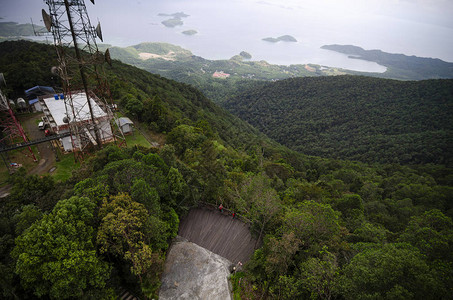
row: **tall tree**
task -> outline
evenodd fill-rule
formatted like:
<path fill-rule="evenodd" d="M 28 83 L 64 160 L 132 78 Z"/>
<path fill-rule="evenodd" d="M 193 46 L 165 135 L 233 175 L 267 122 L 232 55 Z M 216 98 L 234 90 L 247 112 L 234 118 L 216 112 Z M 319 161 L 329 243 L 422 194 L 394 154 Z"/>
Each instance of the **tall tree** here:
<path fill-rule="evenodd" d="M 297 206 L 296 208 L 288 209 L 284 217 L 282 230 L 285 232 L 294 232 L 296 236 L 301 242 L 301 246 L 306 249 L 307 249 L 316 244 L 334 244 L 338 238 L 341 231 L 341 228 L 339 224 L 339 213 L 334 211 L 328 204 L 323 204 L 312 201 L 304 201 Z"/>
<path fill-rule="evenodd" d="M 259 242 L 264 232 L 268 225 L 277 215 L 281 211 L 281 207 L 278 194 L 270 185 L 270 181 L 264 174 L 259 174 L 243 180 L 242 187 L 236 188 L 234 196 L 232 195 L 234 204 L 238 211 L 245 213 L 246 215 L 251 221 L 254 226 L 258 228 L 259 232 L 257 243 Z"/>
<path fill-rule="evenodd" d="M 423 215 L 412 217 L 408 225 L 400 238 L 401 241 L 408 242 L 415 246 L 431 260 L 441 259 L 447 261 L 451 261 L 453 258 L 453 223 L 451 219 L 443 214 L 440 210 L 434 209 L 425 212 Z"/>
<path fill-rule="evenodd" d="M 87 198 L 81 197 L 73 197 L 66 200 L 60 200 L 50 214 L 44 215 L 42 219 L 36 222 L 16 239 L 16 246 L 12 253 L 13 257 L 17 260 L 16 265 L 16 273 L 20 276 L 23 286 L 32 290 L 39 297 L 47 295 L 55 299 L 64 299 L 74 297 L 82 297 L 88 289 L 103 289 L 110 274 L 110 266 L 98 257 L 93 242 L 95 230 L 92 226 L 94 219 L 95 204 Z"/>
<path fill-rule="evenodd" d="M 365 250 L 359 253 L 344 267 L 340 281 L 341 290 L 346 299 L 439 299 L 447 295 L 442 295 L 443 290 L 435 279 L 426 262 L 420 252 L 413 248 L 403 245 L 385 244 L 381 247 L 374 247 Z"/>
<path fill-rule="evenodd" d="M 322 251 L 318 252 L 320 257 L 311 257 L 305 261 L 300 265 L 301 277 L 303 284 L 311 294 L 312 299 L 316 299 L 317 297 L 328 300 L 334 298 L 336 291 L 336 287 L 339 276 L 339 269 L 336 256 L 332 253 L 328 251 L 327 247 L 324 247 Z"/>
<path fill-rule="evenodd" d="M 150 236 L 149 231 L 150 227 L 148 215 L 148 211 L 143 204 L 134 201 L 126 194 L 120 194 L 109 199 L 111 200 L 105 200 L 99 212 L 101 220 L 97 236 L 97 243 L 100 247 L 100 252 L 104 253 L 108 252 L 131 263 L 131 272 L 137 276 L 143 288 L 144 279 L 149 271 L 157 269 L 160 270 L 163 264 L 163 261 L 158 252 L 154 253 L 149 245 Z M 158 280 L 153 280 L 154 284 L 158 283 Z"/>

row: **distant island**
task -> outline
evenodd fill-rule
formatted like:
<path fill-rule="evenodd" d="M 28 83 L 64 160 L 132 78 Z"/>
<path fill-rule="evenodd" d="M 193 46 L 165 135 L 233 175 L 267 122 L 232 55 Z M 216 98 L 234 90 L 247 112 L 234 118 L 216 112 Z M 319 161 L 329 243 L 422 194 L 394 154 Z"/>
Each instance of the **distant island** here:
<path fill-rule="evenodd" d="M 182 12 L 179 12 L 171 14 L 159 13 L 158 16 L 171 17 L 173 17 L 172 18 L 165 20 L 161 22 L 164 26 L 171 28 L 178 26 L 182 26 L 183 24 L 182 18 L 185 18 L 190 16 Z"/>
<path fill-rule="evenodd" d="M 194 35 L 198 33 L 196 30 L 188 30 L 181 32 L 186 35 L 190 35 L 188 36 Z"/>
<path fill-rule="evenodd" d="M 292 36 L 288 35 L 284 35 L 277 38 L 270 37 L 264 38 L 262 40 L 273 43 L 276 43 L 281 41 L 288 42 L 297 42 L 297 40 Z"/>
<path fill-rule="evenodd" d="M 325 45 L 320 48 L 349 55 L 348 57 L 352 59 L 360 59 L 375 62 L 383 66 L 387 67 L 387 71 L 378 75 L 378 77 L 408 80 L 436 79 L 447 78 L 453 78 L 453 63 L 443 61 L 439 59 L 427 58 L 413 56 L 409 56 L 402 54 L 397 54 L 387 53 L 380 50 L 365 50 L 361 47 L 350 45 Z M 362 73 L 369 76 L 374 74 L 372 73 Z M 351 72 L 350 73 L 358 74 L 361 72 Z"/>
<path fill-rule="evenodd" d="M 167 27 L 173 28 L 174 27 L 183 25 L 183 21 L 179 19 L 175 18 L 171 18 L 173 19 L 168 19 L 161 22 L 161 23 Z"/>
<path fill-rule="evenodd" d="M 183 12 L 179 12 L 171 14 L 159 13 L 158 16 L 171 17 L 180 19 L 183 18 L 189 17 L 191 15 L 188 15 Z"/>

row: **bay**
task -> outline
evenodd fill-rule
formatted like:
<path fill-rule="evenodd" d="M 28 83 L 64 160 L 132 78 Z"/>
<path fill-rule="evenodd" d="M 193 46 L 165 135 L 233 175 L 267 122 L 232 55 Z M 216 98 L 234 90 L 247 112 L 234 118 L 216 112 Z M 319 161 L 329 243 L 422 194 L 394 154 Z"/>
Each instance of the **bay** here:
<path fill-rule="evenodd" d="M 252 60 L 264 60 L 270 63 L 283 65 L 311 63 L 360 71 L 377 72 L 384 72 L 386 68 L 373 62 L 350 58 L 343 54 L 321 49 L 320 47 L 327 44 L 356 45 L 367 50 L 378 49 L 390 53 L 399 53 L 424 57 L 440 58 L 445 61 L 453 61 L 453 18 L 453 4 L 443 0 L 419 1 L 369 0 L 365 1 L 347 0 L 177 0 L 155 0 L 151 1 L 139 0 L 124 1 L 120 0 L 96 0 L 93 6 L 90 1 L 85 1 L 92 24 L 96 25 L 98 20 L 102 23 L 104 43 L 125 47 L 144 42 L 165 42 L 177 45 L 190 50 L 195 55 L 210 59 L 228 59 L 242 51 L 252 54 Z M 41 8 L 47 8 L 45 2 L 26 0 L 5 0 L 3 21 L 29 22 L 31 16 L 39 24 Z M 164 26 L 161 22 L 172 17 L 159 15 L 160 13 L 171 14 L 183 11 L 188 16 L 181 19 L 184 24 L 170 28 Z M 268 37 L 276 38 L 283 35 L 292 35 L 298 42 L 284 42 L 272 43 L 261 40 Z M 189 36 L 182 33 L 187 30 L 196 30 L 197 34 Z"/>

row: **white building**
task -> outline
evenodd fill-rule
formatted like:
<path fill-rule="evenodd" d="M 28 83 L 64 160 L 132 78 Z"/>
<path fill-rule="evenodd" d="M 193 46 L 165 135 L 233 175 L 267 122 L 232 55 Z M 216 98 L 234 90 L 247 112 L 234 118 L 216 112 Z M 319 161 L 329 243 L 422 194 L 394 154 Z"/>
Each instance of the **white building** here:
<path fill-rule="evenodd" d="M 129 118 L 125 117 L 120 117 L 122 118 L 118 118 L 117 123 L 119 127 L 123 133 L 124 134 L 132 133 L 133 129 L 133 123 Z"/>
<path fill-rule="evenodd" d="M 96 136 L 92 122 L 91 116 L 86 95 L 84 92 L 74 92 L 72 95 L 72 108 L 69 104 L 69 101 L 64 99 L 68 97 L 62 94 L 58 95 L 53 95 L 41 96 L 39 101 L 47 118 L 50 128 L 53 133 L 58 134 L 69 132 L 69 125 L 76 125 L 78 129 L 78 135 L 74 131 L 72 136 L 65 137 L 60 140 L 61 144 L 65 151 L 72 151 L 74 147 L 79 149 L 83 148 L 85 144 L 90 143 L 97 146 Z M 113 141 L 113 135 L 108 114 L 99 106 L 97 101 L 90 97 L 90 103 L 92 108 L 93 114 L 99 133 L 102 143 Z"/>

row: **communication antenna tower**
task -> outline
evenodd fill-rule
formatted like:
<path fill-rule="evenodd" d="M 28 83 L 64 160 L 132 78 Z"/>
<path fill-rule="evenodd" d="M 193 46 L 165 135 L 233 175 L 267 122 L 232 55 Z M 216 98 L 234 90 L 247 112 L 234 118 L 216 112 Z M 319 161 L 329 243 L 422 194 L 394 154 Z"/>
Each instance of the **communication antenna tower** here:
<path fill-rule="evenodd" d="M 60 76 L 62 80 L 66 110 L 66 115 L 64 122 L 68 123 L 74 151 L 84 152 L 90 144 L 100 149 L 103 142 L 122 140 L 120 144 L 124 143 L 124 138 L 112 111 L 113 103 L 108 83 L 105 77 L 103 66 L 104 61 L 111 64 L 110 55 L 108 49 L 104 55 L 98 49 L 96 38 L 102 39 L 102 34 L 100 23 L 95 27 L 91 25 L 84 0 L 43 0 L 48 5 L 49 13 L 42 9 L 43 22 L 48 31 L 52 33 L 58 56 L 59 66 L 52 68 L 53 73 Z M 82 106 L 79 100 L 80 95 L 85 95 L 87 100 Z M 97 106 L 105 113 L 101 118 L 97 113 Z M 108 120 L 108 128 L 100 123 Z M 85 116 L 88 106 L 89 118 Z"/>
<path fill-rule="evenodd" d="M 27 142 L 28 140 L 23 129 L 20 124 L 17 120 L 12 109 L 10 104 L 6 97 L 1 90 L 6 84 L 4 77 L 2 73 L 0 73 L 0 131 L 0 147 L 5 147 L 14 144 L 14 143 Z M 30 146 L 28 146 L 29 154 L 24 152 L 25 155 L 31 157 L 36 162 L 37 160 Z M 9 170 L 10 166 L 8 164 L 7 160 L 2 152 L 2 158 L 6 165 Z"/>

